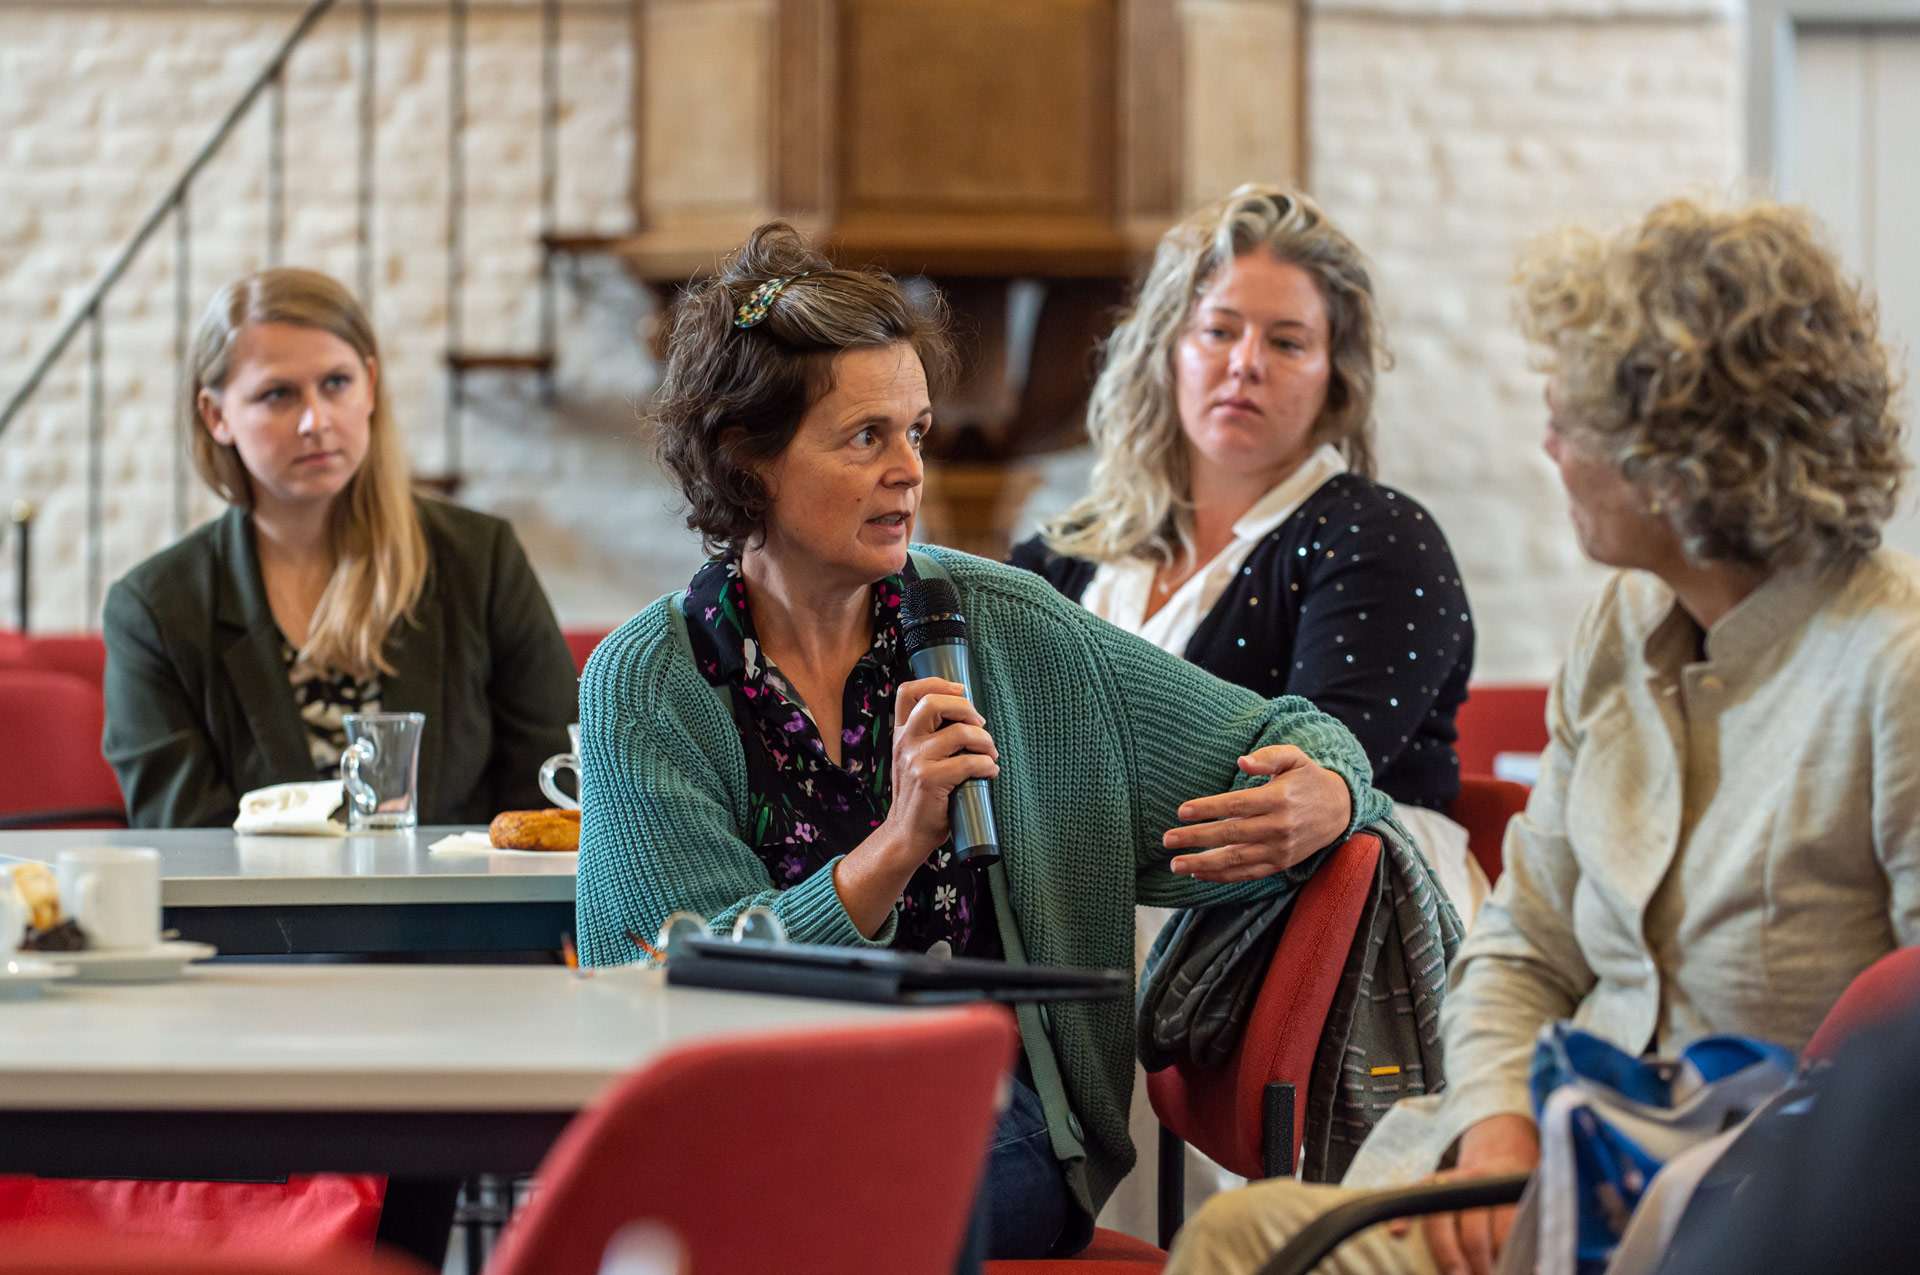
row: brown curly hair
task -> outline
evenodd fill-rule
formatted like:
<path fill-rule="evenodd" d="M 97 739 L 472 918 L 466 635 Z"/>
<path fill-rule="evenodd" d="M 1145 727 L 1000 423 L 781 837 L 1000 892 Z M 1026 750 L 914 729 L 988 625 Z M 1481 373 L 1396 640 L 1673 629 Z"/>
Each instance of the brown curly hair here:
<path fill-rule="evenodd" d="M 705 549 L 738 551 L 762 531 L 772 499 L 760 472 L 787 448 L 809 408 L 832 390 L 833 361 L 841 352 L 906 344 L 918 355 L 936 400 L 950 383 L 954 359 L 946 303 L 931 286 L 910 290 L 880 270 L 838 269 L 787 222 L 762 225 L 723 264 L 715 277 L 690 287 L 675 305 L 670 318 L 666 369 L 651 411 L 657 459 L 674 476 L 688 505 L 686 525 L 700 534 Z M 762 320 L 747 329 L 734 326 L 735 315 L 758 286 L 780 277 L 792 280 L 774 297 Z"/>
<path fill-rule="evenodd" d="M 1617 461 L 1621 473 L 1666 509 L 1690 559 L 1738 561 L 1768 569 L 1865 553 L 1880 544 L 1880 528 L 1893 510 L 1905 468 L 1901 422 L 1890 409 L 1894 386 L 1871 295 L 1844 274 L 1805 210 L 1763 203 L 1723 211 L 1686 198 L 1662 204 L 1636 225 L 1609 238 L 1569 229 L 1529 246 L 1517 276 L 1519 321 L 1528 338 L 1549 350 L 1565 429 L 1589 436 Z"/>

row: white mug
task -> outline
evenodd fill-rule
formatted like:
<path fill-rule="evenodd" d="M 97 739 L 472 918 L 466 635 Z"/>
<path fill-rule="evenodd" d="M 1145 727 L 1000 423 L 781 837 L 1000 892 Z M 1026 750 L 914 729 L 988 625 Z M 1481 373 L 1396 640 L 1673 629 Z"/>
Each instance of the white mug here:
<path fill-rule="evenodd" d="M 556 786 L 555 777 L 559 770 L 570 769 L 575 773 L 576 789 L 580 779 L 580 726 L 576 723 L 568 726 L 572 752 L 551 756 L 542 766 L 539 773 L 539 785 L 544 795 L 560 809 L 575 810 L 580 809 L 580 801 L 568 796 Z"/>
<path fill-rule="evenodd" d="M 140 847 L 87 847 L 59 851 L 55 869 L 64 912 L 77 921 L 95 949 L 135 949 L 152 947 L 159 942 L 161 922 L 161 865 L 158 850 Z"/>
<path fill-rule="evenodd" d="M 18 949 L 24 937 L 29 915 L 25 902 L 16 891 L 12 877 L 4 867 L 0 867 L 0 962 L 4 962 L 8 955 Z"/>

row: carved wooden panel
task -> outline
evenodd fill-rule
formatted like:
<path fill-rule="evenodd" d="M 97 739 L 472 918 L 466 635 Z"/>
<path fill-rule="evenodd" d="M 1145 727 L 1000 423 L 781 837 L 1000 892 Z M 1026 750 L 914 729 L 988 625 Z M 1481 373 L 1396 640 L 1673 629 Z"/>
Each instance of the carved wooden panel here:
<path fill-rule="evenodd" d="M 1292 183 L 1301 180 L 1302 68 L 1298 0 L 1182 0 L 1186 91 L 1184 205 L 1189 208 L 1220 196 L 1246 181 Z"/>
<path fill-rule="evenodd" d="M 748 215 L 772 211 L 772 86 L 767 71 L 773 57 L 776 0 L 650 0 L 646 17 L 641 155 L 648 221 L 724 208 Z"/>
<path fill-rule="evenodd" d="M 834 204 L 833 171 L 835 148 L 836 18 L 836 0 L 782 0 L 773 71 L 778 90 L 775 127 L 778 145 L 774 159 L 777 175 L 778 205 L 782 213 L 802 217 L 827 213 Z"/>
<path fill-rule="evenodd" d="M 1129 222 L 1142 223 L 1137 237 L 1148 243 L 1183 209 L 1181 146 L 1183 141 L 1183 39 L 1174 0 L 1124 0 L 1121 13 L 1120 84 L 1120 116 L 1121 214 Z"/>
<path fill-rule="evenodd" d="M 1113 210 L 1116 0 L 842 0 L 840 24 L 840 211 L 844 216 L 867 212 L 942 212 L 1061 213 L 1111 218 Z"/>

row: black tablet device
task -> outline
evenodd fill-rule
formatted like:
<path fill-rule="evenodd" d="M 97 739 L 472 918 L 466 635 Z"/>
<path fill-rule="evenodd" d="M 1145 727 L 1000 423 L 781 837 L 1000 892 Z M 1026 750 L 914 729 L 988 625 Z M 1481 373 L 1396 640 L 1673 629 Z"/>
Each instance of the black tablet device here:
<path fill-rule="evenodd" d="M 667 982 L 672 985 L 729 989 L 878 1003 L 939 1004 L 984 1000 L 1006 1002 L 1110 999 L 1129 995 L 1133 984 L 1126 973 L 1108 970 L 1011 964 L 1007 962 L 836 946 L 694 937 L 668 958 Z"/>

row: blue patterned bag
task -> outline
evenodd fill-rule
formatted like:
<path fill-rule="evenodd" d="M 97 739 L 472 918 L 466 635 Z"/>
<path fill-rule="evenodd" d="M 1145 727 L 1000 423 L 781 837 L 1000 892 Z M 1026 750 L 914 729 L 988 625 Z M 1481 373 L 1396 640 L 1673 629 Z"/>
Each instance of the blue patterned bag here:
<path fill-rule="evenodd" d="M 1561 1021 L 1541 1029 L 1529 1079 L 1541 1140 L 1541 1163 L 1530 1191 L 1537 1221 L 1536 1275 L 1604 1275 L 1651 1180 L 1668 1161 L 1736 1126 L 1791 1083 L 1797 1062 L 1789 1050 L 1741 1036 L 1714 1036 L 1694 1043 L 1675 1061 L 1633 1057 L 1595 1035 Z"/>

